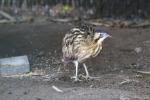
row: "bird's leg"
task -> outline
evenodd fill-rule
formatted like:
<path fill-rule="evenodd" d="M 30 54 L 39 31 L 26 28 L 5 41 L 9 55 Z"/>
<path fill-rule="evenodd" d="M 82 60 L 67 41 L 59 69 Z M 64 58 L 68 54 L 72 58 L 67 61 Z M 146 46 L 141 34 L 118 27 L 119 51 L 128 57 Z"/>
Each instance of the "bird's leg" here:
<path fill-rule="evenodd" d="M 78 78 L 78 61 L 76 61 L 72 62 L 75 64 L 76 70 L 75 76 L 71 77 L 72 78 L 76 79 L 74 80 L 76 81 L 80 81 Z"/>
<path fill-rule="evenodd" d="M 84 62 L 83 64 L 86 74 L 86 76 L 83 76 L 87 79 L 90 78 L 89 73 L 87 69 L 87 67 Z"/>
<path fill-rule="evenodd" d="M 90 76 L 88 70 L 87 71 L 87 67 L 84 62 L 83 64 L 86 74 L 86 76 L 81 75 L 83 76 L 81 77 L 84 77 L 86 79 L 92 79 L 101 78 L 99 77 L 94 77 Z"/>

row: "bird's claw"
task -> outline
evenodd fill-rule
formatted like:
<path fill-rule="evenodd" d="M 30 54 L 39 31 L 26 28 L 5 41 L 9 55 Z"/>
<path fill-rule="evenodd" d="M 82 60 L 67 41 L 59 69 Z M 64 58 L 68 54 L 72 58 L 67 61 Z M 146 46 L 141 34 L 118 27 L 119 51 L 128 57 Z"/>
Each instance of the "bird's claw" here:
<path fill-rule="evenodd" d="M 81 76 L 87 80 L 90 79 L 92 79 L 91 76 L 85 75 L 87 76 L 83 75 Z"/>
<path fill-rule="evenodd" d="M 75 82 L 80 81 L 82 81 L 76 76 L 72 76 L 71 79 L 74 79 Z"/>
<path fill-rule="evenodd" d="M 81 76 L 87 80 L 100 78 L 101 77 L 94 77 L 87 75 L 86 76 L 84 75 Z"/>

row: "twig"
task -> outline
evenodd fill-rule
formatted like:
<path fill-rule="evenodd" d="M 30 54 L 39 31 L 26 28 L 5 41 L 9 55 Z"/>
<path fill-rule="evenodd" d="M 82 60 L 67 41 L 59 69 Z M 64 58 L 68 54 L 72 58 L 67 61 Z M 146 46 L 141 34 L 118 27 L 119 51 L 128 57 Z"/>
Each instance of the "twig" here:
<path fill-rule="evenodd" d="M 63 93 L 64 92 L 57 87 L 53 85 L 52 88 L 58 92 L 59 92 Z"/>
<path fill-rule="evenodd" d="M 139 81 L 135 80 L 126 79 L 126 80 L 121 82 L 121 83 L 118 84 L 120 85 L 127 84 L 133 82 L 137 82 Z"/>
<path fill-rule="evenodd" d="M 150 75 L 150 71 L 135 71 L 138 73 Z"/>
<path fill-rule="evenodd" d="M 56 22 L 69 22 L 73 20 L 69 19 L 62 19 L 56 18 L 58 19 L 50 19 L 51 21 Z"/>
<path fill-rule="evenodd" d="M 2 19 L 1 21 L 0 19 L 0 24 L 4 24 L 7 23 L 5 24 L 9 23 L 13 23 L 15 21 L 5 20 L 7 19 Z"/>
<path fill-rule="evenodd" d="M 23 74 L 11 75 L 6 75 L 2 77 L 7 77 L 18 78 L 21 77 L 19 78 L 24 77 L 39 76 L 43 76 L 45 74 L 41 73 L 34 72 L 31 72 Z"/>
<path fill-rule="evenodd" d="M 7 13 L 3 11 L 0 11 L 0 15 L 1 15 L 10 20 L 11 21 L 15 21 L 15 18 L 11 16 Z"/>

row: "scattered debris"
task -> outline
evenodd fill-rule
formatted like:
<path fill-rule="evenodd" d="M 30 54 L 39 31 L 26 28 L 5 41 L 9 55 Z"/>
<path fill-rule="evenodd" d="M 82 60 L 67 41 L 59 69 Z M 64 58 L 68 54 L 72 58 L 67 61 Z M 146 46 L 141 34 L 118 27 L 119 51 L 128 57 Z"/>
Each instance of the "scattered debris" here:
<path fill-rule="evenodd" d="M 143 78 L 143 76 L 142 75 L 138 75 L 138 74 L 134 76 L 137 78 Z"/>
<path fill-rule="evenodd" d="M 28 58 L 25 54 L 25 56 L 12 57 L 8 58 L 4 58 L 0 59 L 0 74 L 3 76 L 11 75 L 15 75 L 27 73 L 30 71 L 30 67 L 28 59 Z"/>
<path fill-rule="evenodd" d="M 150 71 L 135 71 L 138 73 L 150 75 Z"/>
<path fill-rule="evenodd" d="M 44 51 L 40 51 L 37 55 L 37 57 L 39 57 L 44 56 L 45 52 Z"/>
<path fill-rule="evenodd" d="M 95 87 L 95 86 L 93 84 L 88 87 L 93 88 Z"/>
<path fill-rule="evenodd" d="M 10 14 L 0 10 L 0 15 L 1 19 L 0 20 L 0 24 L 12 23 L 16 23 L 29 22 L 33 22 L 34 20 L 34 19 L 31 14 L 29 17 L 28 15 L 22 15 L 24 16 L 18 15 L 13 15 L 11 16 Z"/>
<path fill-rule="evenodd" d="M 0 11 L 0 15 L 4 17 L 10 21 L 12 22 L 16 21 L 14 20 L 16 19 L 7 13 L 3 11 Z"/>
<path fill-rule="evenodd" d="M 11 90 L 10 92 L 9 90 L 8 94 L 12 94 Z"/>
<path fill-rule="evenodd" d="M 148 40 L 146 41 L 145 41 L 142 43 L 150 44 L 150 41 Z"/>
<path fill-rule="evenodd" d="M 26 91 L 25 90 L 23 94 L 26 95 L 29 93 Z"/>
<path fill-rule="evenodd" d="M 37 22 L 43 21 L 44 18 L 46 18 L 45 23 L 48 20 L 54 22 L 64 22 L 62 23 L 69 22 L 80 21 L 81 19 L 85 20 L 86 23 L 98 26 L 112 27 L 129 28 L 140 28 L 138 27 L 145 28 L 150 27 L 150 21 L 148 20 L 142 20 L 138 21 L 132 20 L 114 19 L 110 18 L 111 19 L 106 18 L 100 19 L 102 18 L 96 19 L 92 19 L 92 16 L 90 15 L 94 15 L 94 9 L 85 10 L 83 9 L 75 9 L 70 6 L 66 5 L 58 4 L 57 5 L 53 7 L 45 6 L 44 8 L 42 7 L 36 7 L 31 10 L 32 9 L 28 9 L 25 13 L 24 11 L 20 11 L 20 14 L 17 14 L 11 15 L 5 12 L 0 10 L 0 16 L 4 17 L 2 18 L 4 19 L 0 19 L 0 24 L 11 23 L 20 23 L 29 22 L 29 23 L 34 21 Z M 38 19 L 38 17 L 42 17 L 43 18 Z M 10 11 L 8 12 L 13 12 L 11 11 Z M 81 15 L 82 13 L 82 17 Z M 85 16 L 87 17 L 84 17 Z M 92 20 L 89 20 L 90 19 Z"/>
<path fill-rule="evenodd" d="M 96 26 L 114 27 L 125 28 L 139 28 L 140 27 L 145 28 L 150 26 L 150 21 L 148 20 L 142 21 L 140 22 L 136 21 L 122 20 L 116 19 L 118 20 L 112 19 L 96 19 L 88 21 L 85 22 Z"/>
<path fill-rule="evenodd" d="M 36 100 L 43 100 L 40 98 L 36 98 Z"/>
<path fill-rule="evenodd" d="M 7 20 L 5 19 L 1 19 L 0 22 L 0 24 L 10 23 L 14 23 L 14 21 Z"/>
<path fill-rule="evenodd" d="M 148 20 L 145 21 L 140 23 L 138 23 L 135 25 L 133 25 L 133 28 L 137 28 L 140 27 L 145 28 L 150 27 L 150 21 Z"/>
<path fill-rule="evenodd" d="M 103 26 L 108 27 L 112 27 L 112 24 L 109 24 L 101 22 L 97 22 L 89 21 L 85 21 L 85 23 L 90 24 L 96 26 Z"/>
<path fill-rule="evenodd" d="M 118 84 L 121 85 L 128 84 L 132 82 L 134 82 L 138 83 L 140 81 L 128 79 L 125 79 L 125 81 L 123 81 L 120 83 Z"/>
<path fill-rule="evenodd" d="M 73 20 L 69 18 L 62 19 L 60 18 L 53 18 L 51 19 L 50 20 L 50 21 L 57 22 L 63 22 L 63 23 L 67 22 L 71 22 Z"/>
<path fill-rule="evenodd" d="M 57 87 L 53 85 L 52 88 L 58 92 L 59 92 L 63 93 L 64 92 Z"/>
<path fill-rule="evenodd" d="M 122 96 L 121 94 L 120 99 L 121 100 L 130 100 L 130 98 L 125 96 Z"/>
<path fill-rule="evenodd" d="M 25 16 L 18 16 L 17 20 L 14 22 L 23 23 L 28 22 L 29 23 L 34 22 L 35 18 L 32 16 L 27 16 L 23 15 Z"/>
<path fill-rule="evenodd" d="M 12 75 L 6 75 L 3 77 L 7 77 L 20 78 L 27 77 L 40 76 L 45 76 L 45 72 L 41 71 L 38 71 L 34 70 L 34 72 L 24 73 L 25 74 Z"/>
<path fill-rule="evenodd" d="M 142 52 L 142 48 L 141 47 L 137 47 L 133 50 L 137 53 L 138 53 Z"/>

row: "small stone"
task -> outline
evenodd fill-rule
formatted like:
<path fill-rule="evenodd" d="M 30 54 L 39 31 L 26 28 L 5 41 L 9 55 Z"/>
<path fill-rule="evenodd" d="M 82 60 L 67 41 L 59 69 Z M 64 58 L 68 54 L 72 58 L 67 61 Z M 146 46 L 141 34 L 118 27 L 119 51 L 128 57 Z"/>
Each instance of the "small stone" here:
<path fill-rule="evenodd" d="M 122 70 L 120 70 L 120 73 L 124 73 L 124 71 Z"/>
<path fill-rule="evenodd" d="M 9 90 L 8 94 L 12 94 L 11 90 L 10 92 Z"/>
<path fill-rule="evenodd" d="M 133 50 L 137 53 L 138 53 L 142 52 L 142 48 L 141 47 L 137 47 Z"/>
<path fill-rule="evenodd" d="M 145 41 L 143 43 L 149 44 L 150 42 L 149 40 Z"/>
<path fill-rule="evenodd" d="M 94 88 L 94 85 L 90 85 L 90 88 Z"/>
<path fill-rule="evenodd" d="M 22 94 L 27 95 L 28 93 L 26 91 Z"/>
<path fill-rule="evenodd" d="M 139 78 L 143 78 L 143 76 L 142 75 L 138 75 L 138 74 L 134 77 Z"/>

